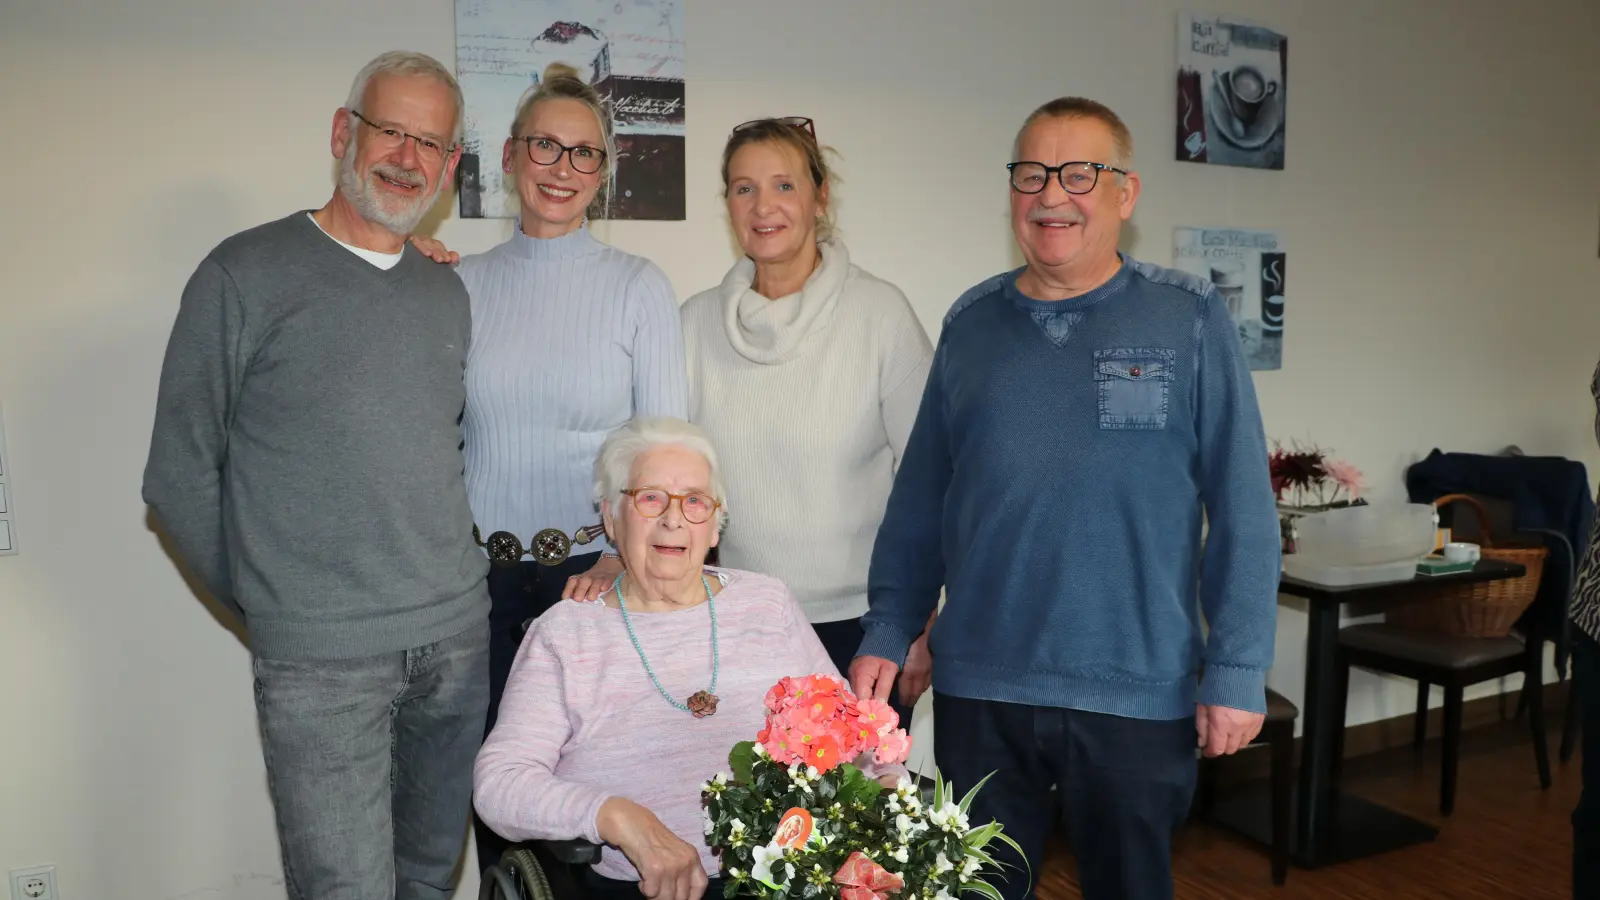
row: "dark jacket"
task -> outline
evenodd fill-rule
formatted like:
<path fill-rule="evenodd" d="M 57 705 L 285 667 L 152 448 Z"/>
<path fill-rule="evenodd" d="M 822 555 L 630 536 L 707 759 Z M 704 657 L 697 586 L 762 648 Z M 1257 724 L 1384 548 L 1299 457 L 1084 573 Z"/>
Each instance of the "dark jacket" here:
<path fill-rule="evenodd" d="M 1586 549 L 1595 509 L 1584 464 L 1561 457 L 1503 456 L 1442 452 L 1435 448 L 1428 457 L 1407 469 L 1406 484 L 1411 502 L 1429 503 L 1448 493 L 1466 493 L 1501 499 L 1512 504 L 1512 529 L 1518 532 L 1556 532 L 1566 539 L 1569 549 L 1552 545 L 1535 602 L 1519 623 L 1525 627 L 1536 624 L 1551 639 L 1560 634 L 1574 575 L 1574 553 L 1580 561 Z"/>

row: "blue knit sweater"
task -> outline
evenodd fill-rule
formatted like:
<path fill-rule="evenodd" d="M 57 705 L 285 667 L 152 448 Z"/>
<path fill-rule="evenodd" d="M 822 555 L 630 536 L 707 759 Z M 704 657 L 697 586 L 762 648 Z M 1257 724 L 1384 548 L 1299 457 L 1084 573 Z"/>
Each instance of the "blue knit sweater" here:
<path fill-rule="evenodd" d="M 874 548 L 861 654 L 902 662 L 945 588 L 947 601 L 930 636 L 935 691 L 961 697 L 1080 709 L 1136 718 L 1173 719 L 1193 716 L 1196 701 L 1264 713 L 1265 675 L 1273 656 L 1281 544 L 1268 471 L 1266 442 L 1252 380 L 1233 322 L 1209 281 L 1126 259 L 1112 280 L 1083 296 L 1056 302 L 1035 301 L 1016 290 L 1016 271 L 989 279 L 963 294 L 946 316 L 924 396 Z"/>

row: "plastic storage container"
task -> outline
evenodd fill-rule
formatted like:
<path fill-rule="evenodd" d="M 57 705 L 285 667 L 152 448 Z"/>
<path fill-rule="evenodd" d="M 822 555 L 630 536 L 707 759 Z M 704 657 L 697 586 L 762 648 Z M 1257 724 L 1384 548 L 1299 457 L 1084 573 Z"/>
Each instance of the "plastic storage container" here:
<path fill-rule="evenodd" d="M 1317 512 L 1295 518 L 1296 552 L 1283 556 L 1284 573 L 1307 581 L 1334 586 L 1346 586 L 1408 579 L 1415 576 L 1417 563 L 1434 550 L 1437 514 L 1431 504 L 1383 503 Z"/>

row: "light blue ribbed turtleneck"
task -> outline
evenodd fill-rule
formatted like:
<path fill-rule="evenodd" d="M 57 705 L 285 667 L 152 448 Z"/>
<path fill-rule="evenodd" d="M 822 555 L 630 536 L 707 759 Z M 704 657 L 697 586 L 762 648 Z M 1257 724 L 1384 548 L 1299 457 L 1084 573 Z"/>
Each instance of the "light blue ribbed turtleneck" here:
<path fill-rule="evenodd" d="M 537 531 L 552 526 L 572 535 L 577 528 L 600 521 L 592 500 L 593 463 L 606 434 L 635 415 L 687 416 L 687 394 L 681 326 L 675 294 L 664 272 L 652 262 L 601 243 L 584 227 L 555 239 L 534 239 L 522 233 L 520 225 L 510 240 L 484 253 L 462 258 L 458 271 L 472 299 L 472 343 L 466 369 L 467 404 L 464 422 L 466 480 L 473 513 L 484 537 L 496 530 L 512 531 L 527 546 Z"/>

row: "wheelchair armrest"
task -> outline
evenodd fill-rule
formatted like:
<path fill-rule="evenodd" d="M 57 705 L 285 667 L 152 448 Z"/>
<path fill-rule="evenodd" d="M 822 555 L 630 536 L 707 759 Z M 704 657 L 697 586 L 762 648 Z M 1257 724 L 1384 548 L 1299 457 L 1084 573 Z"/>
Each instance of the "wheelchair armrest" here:
<path fill-rule="evenodd" d="M 544 848 L 548 850 L 555 859 L 562 863 L 572 865 L 591 865 L 599 862 L 601 855 L 601 846 L 582 839 L 567 840 L 537 842 Z"/>

